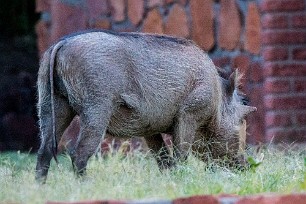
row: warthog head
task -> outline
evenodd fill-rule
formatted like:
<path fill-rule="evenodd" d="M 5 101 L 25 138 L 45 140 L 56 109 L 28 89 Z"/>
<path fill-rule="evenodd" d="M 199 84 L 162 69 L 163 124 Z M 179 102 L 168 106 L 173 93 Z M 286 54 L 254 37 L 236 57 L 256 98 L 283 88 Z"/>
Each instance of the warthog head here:
<path fill-rule="evenodd" d="M 249 102 L 246 96 L 241 90 L 241 82 L 240 82 L 242 75 L 236 70 L 228 77 L 220 75 L 222 79 L 223 98 L 223 102 L 220 113 L 220 119 L 200 129 L 198 135 L 203 135 L 199 138 L 197 138 L 193 146 L 193 150 L 202 160 L 206 161 L 212 159 L 220 159 L 221 162 L 228 161 L 231 166 L 237 165 L 240 166 L 244 166 L 247 164 L 243 154 L 246 147 L 246 139 L 247 129 L 246 119 L 247 115 L 257 110 L 256 108 L 248 105 Z"/>

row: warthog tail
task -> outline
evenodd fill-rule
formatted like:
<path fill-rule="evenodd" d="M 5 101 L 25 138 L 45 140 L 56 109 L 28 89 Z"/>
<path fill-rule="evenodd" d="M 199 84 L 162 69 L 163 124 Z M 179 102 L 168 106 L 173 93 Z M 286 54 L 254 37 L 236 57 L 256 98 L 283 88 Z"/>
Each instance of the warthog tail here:
<path fill-rule="evenodd" d="M 57 156 L 57 146 L 58 146 L 56 137 L 56 133 L 55 116 L 54 97 L 54 66 L 56 55 L 58 51 L 63 45 L 65 42 L 65 40 L 61 40 L 63 41 L 58 42 L 53 48 L 51 52 L 50 61 L 50 70 L 49 68 L 50 74 L 50 79 L 51 101 L 50 99 L 51 104 L 52 122 L 52 153 L 56 163 L 58 163 Z"/>

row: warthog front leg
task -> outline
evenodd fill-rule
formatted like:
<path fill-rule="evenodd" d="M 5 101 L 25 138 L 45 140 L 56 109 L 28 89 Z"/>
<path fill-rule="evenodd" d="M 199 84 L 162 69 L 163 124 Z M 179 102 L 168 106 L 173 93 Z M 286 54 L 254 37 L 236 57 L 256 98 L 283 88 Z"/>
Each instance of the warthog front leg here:
<path fill-rule="evenodd" d="M 150 150 L 152 150 L 153 153 L 158 165 L 161 170 L 164 169 L 170 168 L 175 165 L 173 158 L 173 155 L 170 155 L 169 149 L 166 146 L 161 134 L 157 134 L 149 137 L 145 137 L 146 142 Z"/>
<path fill-rule="evenodd" d="M 186 160 L 191 150 L 191 147 L 194 141 L 195 133 L 197 125 L 196 121 L 194 118 L 193 114 L 189 114 L 189 113 L 184 112 L 180 114 L 180 115 L 174 129 L 173 143 L 174 145 L 174 157 L 178 160 L 182 162 Z"/>
<path fill-rule="evenodd" d="M 213 105 L 209 105 L 213 99 L 210 92 L 207 92 L 205 84 L 196 87 L 185 100 L 184 103 L 179 111 L 177 119 L 174 128 L 174 135 L 173 140 L 175 151 L 175 155 L 179 160 L 183 161 L 187 159 L 188 153 L 190 153 L 194 144 L 196 138 L 197 132 L 203 125 L 207 125 L 207 121 L 210 121 L 213 116 L 215 108 Z"/>

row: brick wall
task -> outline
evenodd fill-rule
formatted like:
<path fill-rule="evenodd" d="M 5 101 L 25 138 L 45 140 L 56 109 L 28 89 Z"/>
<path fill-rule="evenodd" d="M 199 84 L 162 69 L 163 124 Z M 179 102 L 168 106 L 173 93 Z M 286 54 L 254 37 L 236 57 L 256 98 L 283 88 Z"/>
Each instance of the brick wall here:
<path fill-rule="evenodd" d="M 264 104 L 266 108 L 265 120 L 266 136 L 265 140 L 268 141 L 272 139 L 277 142 L 306 141 L 306 0 L 263 0 L 260 5 L 260 9 L 262 14 L 262 56 L 264 60 L 263 66 L 265 79 L 264 86 Z"/>
<path fill-rule="evenodd" d="M 41 13 L 41 18 L 36 27 L 39 50 L 41 54 L 45 49 L 64 35 L 80 30 L 92 28 L 99 28 L 117 31 L 128 31 L 161 33 L 193 39 L 202 49 L 209 53 L 216 65 L 228 71 L 238 67 L 244 74 L 244 90 L 250 97 L 252 105 L 257 106 L 258 111 L 249 118 L 249 143 L 268 142 L 273 138 L 278 142 L 306 141 L 306 30 L 306 11 L 305 0 L 192 0 L 36 0 L 36 11 Z"/>

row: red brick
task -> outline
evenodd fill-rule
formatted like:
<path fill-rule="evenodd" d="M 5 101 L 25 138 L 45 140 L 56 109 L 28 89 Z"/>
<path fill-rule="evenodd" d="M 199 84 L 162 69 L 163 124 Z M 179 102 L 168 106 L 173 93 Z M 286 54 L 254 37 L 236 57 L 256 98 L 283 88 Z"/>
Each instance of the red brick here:
<path fill-rule="evenodd" d="M 248 12 L 246 17 L 245 34 L 245 50 L 253 54 L 259 54 L 261 46 L 260 37 L 261 27 L 260 18 L 260 14 L 257 7 L 256 2 L 250 2 L 248 5 Z"/>
<path fill-rule="evenodd" d="M 306 61 L 306 48 L 304 47 L 300 48 L 297 48 L 293 50 L 293 59 L 298 60 L 302 60 Z"/>
<path fill-rule="evenodd" d="M 206 51 L 208 51 L 213 48 L 213 47 L 215 43 L 214 35 L 213 20 L 213 1 L 211 0 L 192 0 L 190 2 L 192 21 L 192 38 L 200 47 Z"/>
<path fill-rule="evenodd" d="M 290 144 L 288 143 L 305 142 L 306 140 L 306 128 L 289 128 L 283 127 L 285 128 L 280 127 L 279 128 L 275 128 L 269 129 L 266 131 L 266 142 L 271 142 L 269 141 L 273 140 L 273 143 L 285 143 Z M 305 199 L 303 202 L 299 202 L 295 199 L 293 197 L 292 198 L 285 201 L 280 197 L 276 197 L 274 198 L 280 200 L 277 202 L 253 202 L 256 203 L 268 203 L 266 204 L 273 203 L 278 203 L 282 204 L 285 203 L 289 204 L 294 203 L 294 204 L 299 203 L 305 203 Z M 294 202 L 294 200 L 296 200 L 297 202 Z"/>
<path fill-rule="evenodd" d="M 304 204 L 306 199 L 306 194 L 289 194 L 291 195 L 286 195 L 280 196 L 280 202 L 278 203 L 287 204 L 293 204 L 291 203 L 298 204 Z"/>
<path fill-rule="evenodd" d="M 296 116 L 296 119 L 297 123 L 301 125 L 305 125 L 306 123 L 306 112 L 302 113 L 298 113 Z"/>
<path fill-rule="evenodd" d="M 263 59 L 267 61 L 272 61 L 287 60 L 289 55 L 288 50 L 287 48 L 283 47 L 275 47 L 269 46 L 271 47 L 265 47 L 262 52 Z"/>
<path fill-rule="evenodd" d="M 292 23 L 293 27 L 300 28 L 305 28 L 306 26 L 306 14 L 302 15 L 301 13 L 301 15 L 297 15 L 292 17 Z"/>
<path fill-rule="evenodd" d="M 50 1 L 48 0 L 37 0 L 35 1 L 36 3 L 36 7 L 35 11 L 38 13 L 41 12 L 50 11 Z"/>
<path fill-rule="evenodd" d="M 246 74 L 249 68 L 250 64 L 250 60 L 249 56 L 242 54 L 243 55 L 239 55 L 235 57 L 234 57 L 232 65 L 232 66 L 235 70 L 236 68 L 240 70 L 241 73 Z"/>
<path fill-rule="evenodd" d="M 263 16 L 261 21 L 262 23 L 262 27 L 265 28 L 288 28 L 289 23 L 288 22 L 288 16 L 284 15 L 279 15 L 271 13 L 268 13 Z"/>
<path fill-rule="evenodd" d="M 299 64 L 298 63 L 292 64 L 285 64 L 275 63 L 269 62 L 271 63 L 265 63 L 264 66 L 264 76 L 306 76 L 306 64 L 303 63 Z"/>
<path fill-rule="evenodd" d="M 112 17 L 113 17 L 114 21 L 119 22 L 124 21 L 125 19 L 125 1 L 123 0 L 110 0 L 110 5 Z"/>
<path fill-rule="evenodd" d="M 264 119 L 264 115 L 256 112 L 249 116 L 248 115 L 247 124 L 248 127 L 247 132 L 247 137 L 246 139 L 248 144 L 258 144 L 264 142 L 265 128 Z M 257 107 L 259 107 L 258 105 Z"/>
<path fill-rule="evenodd" d="M 276 202 L 278 199 L 274 197 L 268 197 L 268 198 L 264 196 L 247 196 L 245 197 L 244 197 L 238 200 L 235 204 L 253 204 L 257 203 L 262 204 L 269 204 L 276 203 Z"/>
<path fill-rule="evenodd" d="M 296 92 L 300 92 L 298 93 L 302 92 L 306 92 L 306 80 L 296 80 L 294 83 L 294 91 Z"/>
<path fill-rule="evenodd" d="M 267 79 L 264 84 L 264 90 L 268 93 L 283 93 L 290 92 L 291 88 L 290 81 L 286 80 L 275 80 Z"/>
<path fill-rule="evenodd" d="M 262 33 L 262 43 L 267 45 L 280 44 L 295 44 L 306 43 L 306 32 L 302 31 L 266 31 Z"/>
<path fill-rule="evenodd" d="M 306 107 L 306 102 L 305 104 L 306 98 L 306 96 L 286 96 L 288 97 L 280 96 L 275 96 L 271 95 L 273 96 L 266 96 L 264 100 L 265 107 L 270 110 L 292 110 L 305 109 Z"/>
<path fill-rule="evenodd" d="M 152 10 L 146 15 L 148 16 L 144 19 L 143 28 L 143 32 L 149 33 L 153 33 L 162 34 L 163 32 L 163 26 L 162 17 L 158 9 L 159 8 L 156 8 Z"/>
<path fill-rule="evenodd" d="M 134 25 L 138 25 L 141 20 L 142 20 L 144 12 L 144 1 L 142 0 L 128 0 L 128 16 L 130 20 Z"/>
<path fill-rule="evenodd" d="M 218 34 L 219 44 L 220 47 L 228 50 L 232 50 L 236 48 L 238 44 L 240 39 L 241 27 L 240 16 L 238 8 L 235 0 L 221 0 L 220 3 L 221 6 L 219 18 L 219 30 Z"/>
<path fill-rule="evenodd" d="M 230 58 L 228 57 L 216 57 L 218 58 L 214 58 L 212 59 L 215 65 L 222 68 L 230 64 Z"/>
<path fill-rule="evenodd" d="M 185 37 L 185 38 L 189 36 L 189 29 L 187 15 L 183 7 L 177 4 L 175 4 L 172 9 L 171 9 L 167 20 L 165 23 L 164 30 L 165 34 L 167 34 L 180 37 Z"/>
<path fill-rule="evenodd" d="M 195 196 L 184 198 L 180 198 L 173 200 L 173 204 L 219 204 L 219 202 L 217 198 L 213 196 L 207 195 L 203 195 L 201 196 Z"/>
<path fill-rule="evenodd" d="M 249 97 L 250 101 L 250 105 L 257 107 L 257 111 L 251 114 L 247 117 L 248 133 L 247 140 L 248 142 L 252 142 L 254 144 L 258 144 L 258 142 L 264 142 L 265 124 L 264 120 L 265 116 L 265 112 L 263 104 L 263 90 L 262 86 L 255 85 L 257 86 L 248 86 L 247 95 Z"/>
<path fill-rule="evenodd" d="M 286 195 L 267 194 L 263 195 L 247 196 L 243 197 L 237 202 L 235 204 L 278 204 L 293 204 L 291 203 L 298 204 L 305 204 L 306 194 L 296 194 L 292 193 L 294 194 Z"/>
<path fill-rule="evenodd" d="M 305 8 L 305 1 L 303 0 L 263 0 L 260 6 L 262 12 L 277 11 L 277 12 L 286 11 L 293 11 L 304 10 Z"/>
<path fill-rule="evenodd" d="M 262 115 L 266 112 L 265 111 L 263 104 L 263 98 L 264 92 L 262 86 L 250 86 L 250 88 L 248 88 L 246 93 L 250 100 L 250 105 L 253 106 L 257 107 L 257 111 L 254 113 L 252 114 L 257 114 Z M 264 119 L 263 117 L 262 119 Z M 251 116 L 252 118 L 252 115 Z"/>
<path fill-rule="evenodd" d="M 265 122 L 267 127 L 276 127 L 280 126 L 284 127 L 292 125 L 292 121 L 291 114 L 289 113 L 283 113 L 283 114 L 272 112 L 268 112 L 265 117 Z"/>
<path fill-rule="evenodd" d="M 248 75 L 247 77 L 249 78 L 251 82 L 257 82 L 257 83 L 262 81 L 263 79 L 263 73 L 262 64 L 259 62 L 253 62 L 250 66 L 249 70 Z"/>

